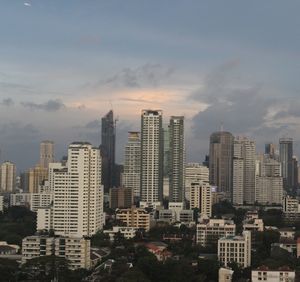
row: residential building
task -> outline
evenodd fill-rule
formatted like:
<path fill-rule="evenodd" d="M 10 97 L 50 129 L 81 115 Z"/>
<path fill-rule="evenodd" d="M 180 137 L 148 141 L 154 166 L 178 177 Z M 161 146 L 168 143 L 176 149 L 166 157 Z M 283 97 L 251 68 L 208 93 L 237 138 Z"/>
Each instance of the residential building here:
<path fill-rule="evenodd" d="M 257 218 L 255 219 L 248 220 L 243 222 L 243 230 L 245 231 L 262 232 L 264 231 L 264 223 L 262 219 Z"/>
<path fill-rule="evenodd" d="M 143 207 L 149 206 L 152 207 L 160 206 L 162 202 L 163 192 L 163 141 L 162 118 L 162 110 L 142 110 L 141 121 L 141 200 L 140 205 Z"/>
<path fill-rule="evenodd" d="M 234 270 L 233 272 L 233 270 L 229 268 L 225 268 L 221 267 L 219 270 L 219 277 L 218 282 L 231 282 L 232 280 Z"/>
<path fill-rule="evenodd" d="M 236 226 L 233 221 L 234 220 L 218 219 L 204 219 L 203 221 L 198 224 L 197 223 L 196 232 L 196 240 L 197 244 L 199 244 L 203 246 L 216 245 L 219 238 L 229 236 L 234 236 L 236 233 Z"/>
<path fill-rule="evenodd" d="M 169 202 L 178 202 L 183 203 L 185 198 L 184 185 L 185 156 L 184 133 L 184 116 L 172 116 L 170 120 L 170 125 L 169 129 L 170 135 L 169 134 L 170 150 L 169 158 L 170 160 L 169 185 L 170 189 L 169 196 Z"/>
<path fill-rule="evenodd" d="M 232 164 L 233 156 L 233 142 L 234 138 L 232 134 L 228 132 L 221 131 L 213 133 L 210 137 L 210 141 L 209 164 L 209 174 L 210 184 L 218 187 L 218 191 L 226 193 L 226 198 L 231 201 L 232 197 L 232 174 L 233 162 Z"/>
<path fill-rule="evenodd" d="M 279 269 L 270 269 L 269 267 L 265 266 L 261 266 L 256 269 L 252 270 L 251 273 L 252 282 L 258 282 L 262 281 L 271 282 L 293 282 L 297 280 L 295 280 L 296 274 L 295 276 L 295 271 L 286 266 L 278 268 Z"/>
<path fill-rule="evenodd" d="M 15 191 L 16 187 L 16 168 L 15 164 L 9 161 L 5 161 L 5 162 L 1 164 L 0 171 L 0 183 L 1 187 L 0 192 L 9 193 L 11 193 Z"/>
<path fill-rule="evenodd" d="M 40 144 L 40 166 L 45 169 L 48 169 L 49 167 L 49 163 L 53 163 L 54 161 L 54 143 L 53 141 L 45 140 L 47 141 L 42 141 Z"/>
<path fill-rule="evenodd" d="M 53 201 L 53 193 L 49 192 L 48 193 L 44 192 L 45 193 L 32 193 L 30 199 L 30 210 L 36 213 L 39 208 L 47 207 L 51 205 Z"/>
<path fill-rule="evenodd" d="M 227 267 L 229 263 L 233 262 L 237 263 L 241 267 L 245 268 L 251 266 L 251 231 L 244 231 L 242 236 L 228 236 L 218 239 L 218 258 L 221 263 L 226 267 Z"/>
<path fill-rule="evenodd" d="M 0 194 L 0 212 L 3 212 L 4 210 L 4 196 L 1 196 Z"/>
<path fill-rule="evenodd" d="M 15 194 L 10 194 L 10 198 L 9 196 L 10 202 L 10 206 L 25 206 L 29 208 L 30 207 L 31 199 L 31 193 L 13 193 Z"/>
<path fill-rule="evenodd" d="M 211 218 L 212 212 L 212 199 L 211 186 L 207 183 L 201 182 L 203 181 L 199 181 L 197 182 L 191 183 L 190 194 L 190 209 L 194 209 L 197 208 L 201 214 L 202 215 L 206 215 Z"/>
<path fill-rule="evenodd" d="M 125 147 L 124 167 L 124 171 L 122 174 L 122 186 L 131 189 L 134 197 L 139 198 L 140 196 L 140 181 L 141 159 L 141 149 L 140 132 L 128 132 L 128 141 Z"/>
<path fill-rule="evenodd" d="M 104 230 L 103 233 L 108 235 L 111 241 L 114 241 L 116 234 L 121 233 L 124 238 L 128 240 L 134 238 L 136 234 L 137 230 L 137 228 L 131 227 L 117 226 L 113 226 L 112 230 Z"/>
<path fill-rule="evenodd" d="M 204 183 L 209 183 L 209 168 L 199 163 L 187 163 L 185 167 L 185 196 L 186 200 L 190 201 L 190 196 L 191 184 L 195 182 L 201 181 Z"/>
<path fill-rule="evenodd" d="M 33 168 L 30 169 L 28 173 L 28 185 L 29 193 L 38 193 L 39 186 L 46 180 L 48 179 L 48 168 L 45 168 L 38 164 Z"/>
<path fill-rule="evenodd" d="M 109 192 L 110 199 L 109 202 L 109 207 L 113 209 L 118 208 L 130 208 L 133 204 L 133 196 L 132 189 L 130 188 L 120 187 L 118 188 L 111 188 Z"/>
<path fill-rule="evenodd" d="M 74 269 L 73 270 L 81 268 L 89 269 L 91 267 L 90 256 L 90 241 L 89 239 L 73 237 L 59 237 L 37 236 L 28 236 L 23 239 L 22 244 L 22 263 L 25 263 L 29 260 L 37 257 L 53 255 L 64 258 L 68 260 L 70 269 Z"/>
<path fill-rule="evenodd" d="M 133 207 L 126 209 L 120 209 L 116 210 L 116 219 L 122 221 L 128 227 L 132 227 L 140 229 L 145 229 L 147 232 L 150 228 L 150 215 L 145 209 L 141 208 L 137 208 L 133 206 Z"/>
<path fill-rule="evenodd" d="M 49 206 L 47 207 L 41 207 L 37 208 L 37 231 L 48 231 L 53 230 L 53 206 Z"/>

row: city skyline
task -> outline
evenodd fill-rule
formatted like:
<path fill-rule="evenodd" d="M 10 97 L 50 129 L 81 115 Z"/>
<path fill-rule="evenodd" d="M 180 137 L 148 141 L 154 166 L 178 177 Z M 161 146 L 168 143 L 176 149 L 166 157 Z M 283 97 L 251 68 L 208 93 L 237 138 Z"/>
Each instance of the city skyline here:
<path fill-rule="evenodd" d="M 233 0 L 223 3 L 186 1 L 174 1 L 172 5 L 166 2 L 143 2 L 131 0 L 126 3 L 95 1 L 40 1 L 32 0 L 25 2 L 16 0 L 3 3 L 0 13 L 0 30 L 2 41 L 0 48 L 0 144 L 2 161 L 8 159 L 16 163 L 21 170 L 33 166 L 38 156 L 37 148 L 42 140 L 54 140 L 58 158 L 66 153 L 65 146 L 75 140 L 88 141 L 96 145 L 100 137 L 100 117 L 112 108 L 119 119 L 117 131 L 117 162 L 122 161 L 128 131 L 138 131 L 140 110 L 144 108 L 164 110 L 164 116 L 185 115 L 187 160 L 201 162 L 207 152 L 209 135 L 224 124 L 224 129 L 236 135 L 245 135 L 256 140 L 258 150 L 262 152 L 264 143 L 277 140 L 282 137 L 293 137 L 295 141 L 294 153 L 299 154 L 299 84 L 297 76 L 299 63 L 299 31 L 293 27 L 299 24 L 298 12 L 300 3 L 276 1 L 252 1 L 246 4 Z"/>

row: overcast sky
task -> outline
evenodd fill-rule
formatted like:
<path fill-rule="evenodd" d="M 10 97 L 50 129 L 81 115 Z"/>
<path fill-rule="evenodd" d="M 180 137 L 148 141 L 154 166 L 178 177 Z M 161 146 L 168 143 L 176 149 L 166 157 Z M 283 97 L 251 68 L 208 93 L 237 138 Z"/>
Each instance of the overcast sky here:
<path fill-rule="evenodd" d="M 0 138 L 1 160 L 13 160 L 21 171 L 32 166 L 38 161 L 39 142 L 47 138 L 56 142 L 56 156 L 58 160 L 65 153 L 69 143 L 76 140 L 89 141 L 95 145 L 100 143 L 100 118 L 112 107 L 118 119 L 117 159 L 122 162 L 123 148 L 129 130 L 139 130 L 141 108 L 160 109 L 164 110 L 164 121 L 168 123 L 169 115 L 186 115 L 187 160 L 202 161 L 208 150 L 209 135 L 223 124 L 225 129 L 236 135 L 245 135 L 257 140 L 257 151 L 262 151 L 264 142 L 278 143 L 278 137 L 287 136 L 295 138 L 295 152 L 299 154 L 300 126 L 299 76 L 300 70 L 300 0 L 256 0 L 248 1 L 232 0 L 158 1 L 128 0 L 124 1 L 76 0 L 2 0 L 0 11 Z"/>

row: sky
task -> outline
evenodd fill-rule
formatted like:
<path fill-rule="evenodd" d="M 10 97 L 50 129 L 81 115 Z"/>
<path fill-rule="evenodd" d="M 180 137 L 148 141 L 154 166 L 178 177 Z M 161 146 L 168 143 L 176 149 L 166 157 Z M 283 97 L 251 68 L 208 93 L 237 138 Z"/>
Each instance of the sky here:
<path fill-rule="evenodd" d="M 250 1 L 230 0 L 186 0 L 155 0 L 151 1 L 137 0 L 116 1 L 84 0 L 1 0 L 0 19 L 0 159 L 14 161 L 20 171 L 33 166 L 39 161 L 39 142 L 46 139 L 55 141 L 55 155 L 58 160 L 66 153 L 68 144 L 73 141 L 88 141 L 97 147 L 100 143 L 101 117 L 112 108 L 117 118 L 117 159 L 121 164 L 128 131 L 140 130 L 140 114 L 142 109 L 162 109 L 164 113 L 164 123 L 168 123 L 170 115 L 185 115 L 187 161 L 202 162 L 209 149 L 209 135 L 222 127 L 236 135 L 243 135 L 256 140 L 258 152 L 263 152 L 263 143 L 272 142 L 277 144 L 280 137 L 294 137 L 294 154 L 300 154 L 300 81 L 299 77 L 300 63 L 300 2 L 296 0 L 254 0 Z"/>

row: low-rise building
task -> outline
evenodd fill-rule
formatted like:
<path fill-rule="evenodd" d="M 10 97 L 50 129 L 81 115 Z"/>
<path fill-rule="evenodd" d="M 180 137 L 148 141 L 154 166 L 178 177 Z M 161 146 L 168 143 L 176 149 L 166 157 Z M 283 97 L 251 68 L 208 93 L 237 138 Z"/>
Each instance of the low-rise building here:
<path fill-rule="evenodd" d="M 179 220 L 181 223 L 190 225 L 191 224 L 195 224 L 194 219 L 194 214 L 193 210 L 183 210 L 179 212 Z"/>
<path fill-rule="evenodd" d="M 31 196 L 30 203 L 30 207 L 31 211 L 36 212 L 40 208 L 46 207 L 50 206 L 53 200 L 53 193 L 49 192 L 43 192 L 41 193 L 32 193 Z"/>
<path fill-rule="evenodd" d="M 229 263 L 234 262 L 240 266 L 244 268 L 251 266 L 251 231 L 244 231 L 242 236 L 229 236 L 218 239 L 218 258 L 221 263 L 226 267 L 227 267 Z"/>
<path fill-rule="evenodd" d="M 217 244 L 218 239 L 225 236 L 234 236 L 236 233 L 236 226 L 233 221 L 234 220 L 218 219 L 206 219 L 202 220 L 198 225 L 197 223 L 196 232 L 196 240 L 197 244 L 199 244 L 203 246 L 207 246 Z"/>
<path fill-rule="evenodd" d="M 104 230 L 103 233 L 109 235 L 110 240 L 113 241 L 114 241 L 115 235 L 119 233 L 123 235 L 125 239 L 130 239 L 134 238 L 136 234 L 137 228 L 131 227 L 117 226 L 113 226 L 113 229 L 111 230 Z"/>
<path fill-rule="evenodd" d="M 0 212 L 3 212 L 4 208 L 4 196 L 0 195 Z"/>
<path fill-rule="evenodd" d="M 243 226 L 243 230 L 246 230 L 256 232 L 260 232 L 264 231 L 264 223 L 262 219 L 256 218 L 257 219 L 247 220 L 249 221 L 244 221 Z"/>
<path fill-rule="evenodd" d="M 164 209 L 162 209 L 158 211 L 158 213 L 159 221 L 163 221 L 165 222 L 172 223 L 176 221 L 176 214 L 174 210 Z"/>
<path fill-rule="evenodd" d="M 156 257 L 158 261 L 164 261 L 172 256 L 172 253 L 167 250 L 167 245 L 161 242 L 149 242 L 151 243 L 147 243 L 145 246 L 148 250 L 149 252 L 153 253 Z"/>
<path fill-rule="evenodd" d="M 20 257 L 16 254 L 18 254 L 20 247 L 17 245 L 9 244 L 5 241 L 0 241 L 0 258 L 14 259 L 18 259 Z"/>
<path fill-rule="evenodd" d="M 90 240 L 85 238 L 65 237 L 34 236 L 28 236 L 23 239 L 22 244 L 22 263 L 25 263 L 29 260 L 37 257 L 54 255 L 60 257 L 62 257 L 68 260 L 70 269 L 77 269 L 82 268 L 89 269 L 91 265 L 90 260 Z"/>
<path fill-rule="evenodd" d="M 273 248 L 278 247 L 283 249 L 294 255 L 296 255 L 297 251 L 297 241 L 293 239 L 287 238 L 280 238 L 279 242 L 278 243 L 274 243 L 270 246 Z"/>
<path fill-rule="evenodd" d="M 283 267 L 276 269 L 271 269 L 265 266 L 261 266 L 261 267 L 251 271 L 251 274 L 252 282 L 259 282 L 263 281 L 270 282 L 291 282 L 296 281 L 295 278 L 295 271 L 290 269 L 289 267 Z"/>
<path fill-rule="evenodd" d="M 37 231 L 53 230 L 53 211 L 52 206 L 47 206 L 49 207 L 38 208 L 37 211 Z"/>
<path fill-rule="evenodd" d="M 132 208 L 124 209 L 117 209 L 116 212 L 116 219 L 122 221 L 128 227 L 133 227 L 139 229 L 143 229 L 147 232 L 150 228 L 150 215 L 145 209 L 141 208 L 137 208 L 134 206 L 130 207 Z"/>
<path fill-rule="evenodd" d="M 31 197 L 31 193 L 16 193 L 14 194 L 10 194 L 10 206 L 23 206 L 30 207 Z"/>
<path fill-rule="evenodd" d="M 278 230 L 280 234 L 280 238 L 284 238 L 293 239 L 295 238 L 295 234 L 296 232 L 294 227 L 289 227 L 291 228 L 281 228 Z"/>
<path fill-rule="evenodd" d="M 221 267 L 219 270 L 219 276 L 218 274 L 219 280 L 217 281 L 222 282 L 231 282 L 232 280 L 233 272 L 234 272 L 233 270 L 229 268 L 225 268 Z"/>

